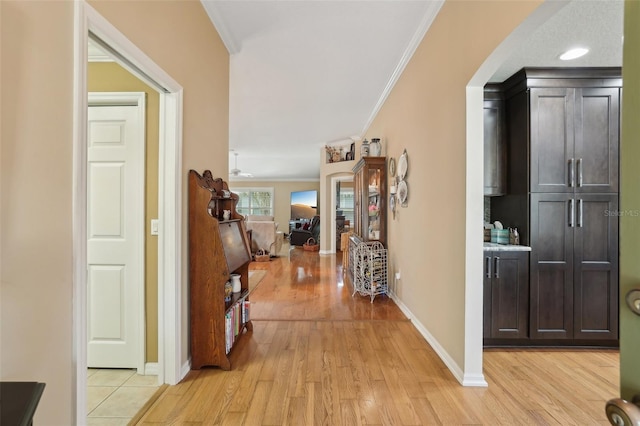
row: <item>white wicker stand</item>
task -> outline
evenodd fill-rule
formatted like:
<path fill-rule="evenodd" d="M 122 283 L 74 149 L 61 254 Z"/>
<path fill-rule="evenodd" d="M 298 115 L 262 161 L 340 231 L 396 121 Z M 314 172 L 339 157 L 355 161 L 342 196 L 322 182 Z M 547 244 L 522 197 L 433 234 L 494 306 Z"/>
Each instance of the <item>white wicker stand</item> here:
<path fill-rule="evenodd" d="M 354 285 L 354 291 L 352 296 L 358 293 L 365 296 L 370 296 L 372 304 L 376 295 L 381 294 L 386 294 L 388 289 L 388 272 L 387 251 L 381 243 L 377 241 L 371 242 L 361 242 L 357 243 L 351 239 L 349 248 L 351 264 L 348 266 L 353 269 L 352 281 Z"/>

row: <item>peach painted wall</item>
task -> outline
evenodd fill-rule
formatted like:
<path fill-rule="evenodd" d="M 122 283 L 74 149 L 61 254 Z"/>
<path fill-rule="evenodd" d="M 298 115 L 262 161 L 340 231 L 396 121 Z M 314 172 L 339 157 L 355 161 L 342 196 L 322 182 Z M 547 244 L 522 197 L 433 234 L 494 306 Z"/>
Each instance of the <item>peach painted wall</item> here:
<path fill-rule="evenodd" d="M 366 133 L 365 138 L 379 137 L 383 139 L 386 155 L 397 159 L 406 148 L 409 160 L 409 170 L 406 179 L 409 188 L 408 207 L 397 209 L 396 218 L 388 221 L 388 243 L 391 272 L 400 271 L 402 275 L 395 288 L 396 296 L 408 309 L 462 371 L 465 359 L 465 313 L 466 177 L 466 86 L 484 61 L 496 48 L 541 2 L 537 1 L 502 2 L 498 1 L 446 1 L 388 98 Z M 479 215 L 478 239 L 483 218 Z M 478 285 L 482 286 L 482 276 L 478 274 Z"/>

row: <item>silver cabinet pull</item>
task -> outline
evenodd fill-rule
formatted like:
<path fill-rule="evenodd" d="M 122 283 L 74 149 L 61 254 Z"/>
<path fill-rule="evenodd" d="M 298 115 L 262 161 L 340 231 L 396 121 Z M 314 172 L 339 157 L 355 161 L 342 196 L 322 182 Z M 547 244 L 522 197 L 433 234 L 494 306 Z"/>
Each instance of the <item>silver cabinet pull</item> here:
<path fill-rule="evenodd" d="M 490 278 L 491 276 L 491 258 L 490 256 L 486 256 L 485 259 L 485 270 L 486 270 L 485 274 L 486 278 Z"/>
<path fill-rule="evenodd" d="M 572 157 L 568 162 L 569 185 L 569 187 L 574 187 L 575 183 L 575 177 L 574 160 Z"/>
<path fill-rule="evenodd" d="M 578 222 L 577 226 L 580 227 L 584 226 L 583 225 L 583 200 L 581 199 L 579 199 L 578 204 Z"/>
<path fill-rule="evenodd" d="M 583 185 L 583 181 L 582 162 L 583 164 L 582 158 L 579 158 L 576 163 L 577 168 L 578 172 L 577 171 L 578 177 L 578 181 L 577 186 L 580 187 Z"/>
<path fill-rule="evenodd" d="M 570 199 L 569 202 L 569 227 L 574 227 L 575 207 L 575 199 Z"/>
<path fill-rule="evenodd" d="M 499 278 L 499 267 L 500 257 L 496 256 L 495 259 L 494 274 L 495 278 Z"/>

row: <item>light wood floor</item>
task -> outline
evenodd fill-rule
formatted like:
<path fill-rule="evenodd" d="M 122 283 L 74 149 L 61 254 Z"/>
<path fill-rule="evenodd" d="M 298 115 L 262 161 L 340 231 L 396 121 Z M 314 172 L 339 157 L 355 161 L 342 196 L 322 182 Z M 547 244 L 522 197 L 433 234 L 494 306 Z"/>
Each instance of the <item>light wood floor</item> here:
<path fill-rule="evenodd" d="M 232 372 L 209 368 L 190 372 L 182 382 L 166 389 L 137 424 L 214 425 L 459 425 L 463 424 L 606 425 L 605 402 L 619 394 L 619 357 L 617 351 L 543 350 L 486 350 L 484 357 L 484 372 L 489 388 L 462 387 L 415 328 L 389 298 L 378 296 L 372 305 L 367 297 L 351 296 L 352 288 L 342 279 L 341 256 L 322 256 L 296 248 L 291 250 L 290 256 L 263 263 L 252 263 L 251 269 L 269 269 L 268 274 L 252 294 L 253 332 L 243 336 L 232 352 Z"/>

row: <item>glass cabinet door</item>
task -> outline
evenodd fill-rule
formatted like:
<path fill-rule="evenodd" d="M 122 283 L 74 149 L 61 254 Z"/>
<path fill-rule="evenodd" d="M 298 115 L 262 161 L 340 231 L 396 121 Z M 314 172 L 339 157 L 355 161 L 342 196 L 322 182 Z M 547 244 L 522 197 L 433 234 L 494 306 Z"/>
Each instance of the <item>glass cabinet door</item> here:
<path fill-rule="evenodd" d="M 356 234 L 365 241 L 379 241 L 386 245 L 386 157 L 363 157 L 354 168 L 354 196 L 356 204 L 354 214 Z"/>

